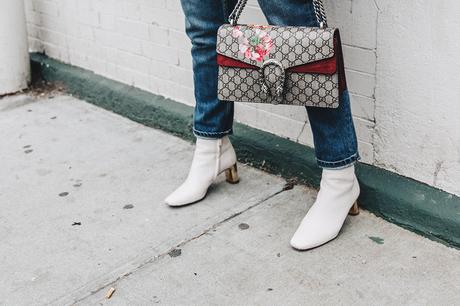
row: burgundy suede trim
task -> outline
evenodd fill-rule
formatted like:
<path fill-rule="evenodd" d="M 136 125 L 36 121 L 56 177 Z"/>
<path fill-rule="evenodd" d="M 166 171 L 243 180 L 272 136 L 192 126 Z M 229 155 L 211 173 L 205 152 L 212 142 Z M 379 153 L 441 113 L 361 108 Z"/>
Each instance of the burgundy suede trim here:
<path fill-rule="evenodd" d="M 305 73 L 310 73 L 327 74 L 331 75 L 335 73 L 337 68 L 337 61 L 335 55 L 334 57 L 306 64 L 293 67 L 286 69 L 290 72 Z M 220 54 L 217 54 L 217 62 L 219 66 L 239 68 L 248 69 L 258 69 L 258 66 L 248 64 L 243 62 Z"/>

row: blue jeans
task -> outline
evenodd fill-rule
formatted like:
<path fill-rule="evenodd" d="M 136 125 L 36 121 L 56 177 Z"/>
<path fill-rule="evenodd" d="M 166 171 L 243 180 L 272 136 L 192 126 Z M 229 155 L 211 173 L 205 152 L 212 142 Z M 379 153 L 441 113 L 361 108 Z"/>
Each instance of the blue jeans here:
<path fill-rule="evenodd" d="M 234 112 L 234 102 L 220 101 L 217 97 L 217 86 L 218 72 L 216 46 L 216 38 L 218 27 L 227 22 L 228 16 L 236 4 L 237 0 L 180 0 L 186 17 L 186 31 L 192 43 L 192 51 L 196 105 L 194 112 L 194 123 L 193 132 L 197 137 L 219 138 L 233 133 L 232 129 Z M 331 109 L 312 107 L 306 107 L 312 131 L 317 162 L 320 167 L 327 168 L 344 168 L 360 159 L 357 147 L 357 141 L 350 108 L 350 100 L 348 91 L 344 91 L 340 98 L 340 106 L 335 109 Z M 313 9 L 312 0 L 258 0 L 259 4 L 269 23 L 273 25 L 312 26 L 318 26 Z"/>

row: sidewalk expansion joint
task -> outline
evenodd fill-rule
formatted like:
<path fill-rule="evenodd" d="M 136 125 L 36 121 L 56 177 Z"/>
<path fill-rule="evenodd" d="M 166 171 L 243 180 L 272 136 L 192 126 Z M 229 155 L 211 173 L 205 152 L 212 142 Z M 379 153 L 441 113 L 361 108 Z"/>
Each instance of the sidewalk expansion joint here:
<path fill-rule="evenodd" d="M 273 193 L 240 211 L 236 212 L 222 220 L 218 221 L 202 231 L 202 232 L 194 236 L 180 242 L 166 251 L 154 256 L 153 258 L 148 258 L 144 260 L 129 271 L 118 276 L 113 280 L 102 284 L 95 289 L 89 291 L 88 293 L 76 298 L 71 296 L 72 294 L 59 298 L 51 302 L 52 304 L 67 305 L 76 305 L 86 299 L 110 286 L 114 286 L 118 282 L 152 264 L 157 262 L 176 249 L 184 246 L 193 241 L 198 239 L 203 236 L 216 229 L 222 225 L 252 209 L 259 206 L 268 200 L 288 190 L 292 189 L 291 183 L 287 183 L 282 188 L 282 189 Z M 66 301 L 67 298 L 72 301 Z M 84 286 L 80 288 L 84 290 Z M 109 271 L 106 275 L 111 273 Z M 78 292 L 78 290 L 73 292 Z"/>

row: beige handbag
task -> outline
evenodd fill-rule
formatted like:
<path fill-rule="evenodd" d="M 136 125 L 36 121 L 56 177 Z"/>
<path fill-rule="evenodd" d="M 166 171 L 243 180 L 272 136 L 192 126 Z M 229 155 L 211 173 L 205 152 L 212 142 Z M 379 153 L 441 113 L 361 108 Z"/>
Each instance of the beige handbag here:
<path fill-rule="evenodd" d="M 319 27 L 303 27 L 260 25 L 239 25 L 237 22 L 248 0 L 239 0 L 235 8 L 229 17 L 230 24 L 224 24 L 219 28 L 217 36 L 217 59 L 219 67 L 218 82 L 218 99 L 227 101 L 284 104 L 334 108 L 338 107 L 340 93 L 347 88 L 343 61 L 342 48 L 338 28 L 328 28 L 322 0 L 313 0 L 315 12 Z"/>

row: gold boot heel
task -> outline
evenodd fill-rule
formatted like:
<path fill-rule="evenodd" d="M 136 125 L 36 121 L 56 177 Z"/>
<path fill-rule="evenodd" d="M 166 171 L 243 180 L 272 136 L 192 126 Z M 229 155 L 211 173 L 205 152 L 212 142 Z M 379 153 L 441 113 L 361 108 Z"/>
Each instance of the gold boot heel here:
<path fill-rule="evenodd" d="M 237 170 L 237 165 L 235 164 L 229 168 L 225 170 L 226 180 L 228 182 L 232 184 L 235 184 L 239 182 L 239 178 Z"/>
<path fill-rule="evenodd" d="M 349 211 L 349 215 L 355 216 L 359 214 L 360 212 L 359 208 L 358 203 L 356 200 L 355 202 Z"/>

